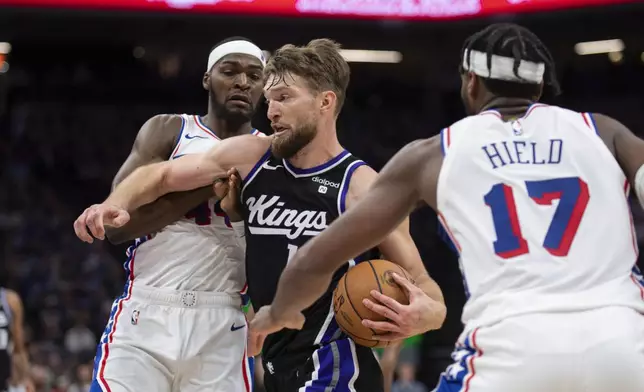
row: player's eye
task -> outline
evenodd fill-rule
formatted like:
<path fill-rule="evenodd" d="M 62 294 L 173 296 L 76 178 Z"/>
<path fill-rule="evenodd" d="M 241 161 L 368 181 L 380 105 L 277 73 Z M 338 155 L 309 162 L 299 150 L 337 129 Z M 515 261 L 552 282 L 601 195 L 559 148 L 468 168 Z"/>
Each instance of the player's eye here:
<path fill-rule="evenodd" d="M 255 81 L 259 80 L 261 79 L 261 75 L 254 73 L 252 74 L 250 74 L 250 79 L 254 80 Z"/>

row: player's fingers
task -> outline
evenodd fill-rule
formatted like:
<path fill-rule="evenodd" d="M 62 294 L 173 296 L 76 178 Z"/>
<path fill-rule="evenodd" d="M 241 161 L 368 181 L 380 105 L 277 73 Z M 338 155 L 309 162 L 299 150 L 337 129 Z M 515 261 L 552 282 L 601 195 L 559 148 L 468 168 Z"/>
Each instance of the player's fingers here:
<path fill-rule="evenodd" d="M 98 239 L 104 239 L 103 214 L 103 210 L 97 207 L 92 214 L 88 222 L 88 226 L 93 236 Z"/>
<path fill-rule="evenodd" d="M 256 334 L 254 345 L 255 347 L 255 351 L 253 356 L 255 356 L 259 355 L 264 344 L 265 339 L 267 335 L 263 334 Z"/>
<path fill-rule="evenodd" d="M 397 284 L 398 284 L 405 289 L 410 293 L 420 290 L 419 288 L 408 279 L 405 277 L 399 274 L 394 272 L 393 274 L 392 272 L 392 277 Z"/>
<path fill-rule="evenodd" d="M 85 210 L 77 219 L 74 223 L 74 229 L 76 234 L 78 238 L 85 242 L 92 243 L 93 239 L 89 234 L 87 230 L 86 221 L 89 208 Z"/>
<path fill-rule="evenodd" d="M 233 174 L 230 178 L 230 184 L 232 190 L 233 188 L 236 192 L 237 191 L 239 190 L 241 186 L 241 182 L 240 178 L 237 174 Z"/>
<path fill-rule="evenodd" d="M 390 308 L 376 303 L 370 300 L 365 298 L 363 301 L 364 306 L 376 313 L 390 320 L 400 323 L 400 319 L 399 314 Z"/>
<path fill-rule="evenodd" d="M 130 217 L 128 212 L 123 210 L 119 210 L 116 215 L 112 220 L 112 224 L 111 225 L 116 228 L 122 227 L 123 226 L 129 221 Z"/>
<path fill-rule="evenodd" d="M 229 190 L 229 185 L 228 181 L 224 180 L 217 180 L 213 185 L 213 187 L 215 194 L 219 199 L 223 199 L 227 194 Z"/>
<path fill-rule="evenodd" d="M 235 191 L 235 195 L 241 188 L 241 177 L 237 169 L 236 168 L 232 168 L 230 172 L 229 178 L 229 182 L 231 187 L 231 189 Z"/>
<path fill-rule="evenodd" d="M 89 209 L 86 220 L 86 225 L 89 231 L 89 234 L 96 238 L 96 216 L 98 212 L 95 206 L 93 206 L 89 208 Z"/>
<path fill-rule="evenodd" d="M 266 335 L 260 334 L 250 330 L 248 338 L 247 356 L 254 357 L 260 354 L 264 339 Z"/>
<path fill-rule="evenodd" d="M 403 305 L 394 299 L 390 297 L 383 294 L 376 290 L 371 290 L 371 296 L 376 300 L 387 307 L 392 310 L 396 313 L 400 313 L 403 309 Z"/>
<path fill-rule="evenodd" d="M 394 323 L 387 321 L 378 321 L 368 320 L 364 319 L 366 320 L 362 320 L 362 325 L 368 328 L 376 330 L 389 332 L 402 333 L 401 327 Z"/>

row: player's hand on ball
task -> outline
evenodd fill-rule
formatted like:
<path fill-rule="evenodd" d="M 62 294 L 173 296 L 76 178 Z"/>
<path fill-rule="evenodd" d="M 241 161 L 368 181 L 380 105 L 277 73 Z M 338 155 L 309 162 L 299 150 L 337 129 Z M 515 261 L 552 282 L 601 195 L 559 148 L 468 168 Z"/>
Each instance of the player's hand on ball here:
<path fill-rule="evenodd" d="M 362 324 L 366 327 L 385 332 L 374 337 L 375 340 L 394 341 L 417 335 L 432 330 L 440 328 L 446 311 L 445 305 L 427 296 L 423 291 L 401 275 L 393 273 L 393 279 L 405 290 L 409 300 L 409 305 L 405 305 L 373 289 L 371 294 L 375 301 L 365 298 L 362 303 L 369 309 L 387 318 L 389 321 L 381 321 L 363 320 Z"/>
<path fill-rule="evenodd" d="M 263 334 L 264 336 L 279 331 L 284 328 L 299 330 L 303 327 L 305 319 L 301 312 L 297 312 L 293 314 L 281 315 L 275 315 L 271 309 L 271 305 L 260 308 L 251 322 L 250 328 L 256 333 Z"/>
<path fill-rule="evenodd" d="M 231 221 L 235 222 L 243 220 L 243 216 L 241 212 L 241 203 L 240 199 L 241 189 L 241 177 L 236 168 L 232 168 L 227 172 L 228 178 L 226 179 L 219 179 L 212 185 L 216 196 L 220 199 L 220 205 L 222 209 L 227 215 Z"/>
<path fill-rule="evenodd" d="M 115 227 L 117 228 L 123 226 L 129 221 L 130 217 L 129 213 L 125 210 L 117 206 L 102 204 L 95 204 L 86 209 L 77 219 L 74 223 L 74 229 L 78 238 L 85 242 L 92 243 L 94 239 L 105 240 L 105 226 Z"/>

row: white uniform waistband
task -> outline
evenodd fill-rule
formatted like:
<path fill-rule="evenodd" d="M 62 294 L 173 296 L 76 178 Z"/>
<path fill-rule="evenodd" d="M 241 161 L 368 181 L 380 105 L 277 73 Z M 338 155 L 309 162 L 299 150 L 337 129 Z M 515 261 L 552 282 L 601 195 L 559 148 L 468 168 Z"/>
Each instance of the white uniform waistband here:
<path fill-rule="evenodd" d="M 157 288 L 139 285 L 132 286 L 131 298 L 143 302 L 189 308 L 197 308 L 230 307 L 241 308 L 242 301 L 240 294 L 231 294 L 219 292 L 193 291 L 186 291 Z"/>

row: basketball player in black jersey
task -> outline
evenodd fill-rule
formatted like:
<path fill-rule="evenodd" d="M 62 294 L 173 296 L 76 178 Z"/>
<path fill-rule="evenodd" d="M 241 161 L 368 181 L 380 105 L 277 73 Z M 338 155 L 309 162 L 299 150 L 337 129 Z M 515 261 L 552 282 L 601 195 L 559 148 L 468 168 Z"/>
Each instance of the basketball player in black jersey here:
<path fill-rule="evenodd" d="M 34 388 L 29 377 L 29 364 L 28 355 L 24 344 L 23 317 L 24 312 L 22 302 L 19 296 L 16 292 L 0 287 L 0 391 L 20 391 L 33 392 Z"/>
<path fill-rule="evenodd" d="M 81 218 L 81 238 L 91 238 L 85 227 L 96 237 L 102 238 L 105 226 L 119 225 L 128 220 L 128 211 L 155 200 L 163 194 L 202 187 L 228 175 L 229 169 L 236 168 L 243 180 L 242 199 L 246 224 L 245 233 L 247 248 L 247 271 L 251 301 L 261 307 L 272 302 L 280 274 L 292 254 L 309 239 L 316 235 L 367 192 L 376 176 L 375 172 L 344 149 L 337 140 L 336 121 L 344 100 L 350 71 L 335 42 L 323 39 L 311 41 L 306 47 L 285 46 L 277 51 L 266 66 L 264 91 L 269 106 L 268 115 L 275 133 L 271 139 L 241 136 L 224 140 L 206 154 L 187 156 L 179 160 L 154 164 L 138 169 L 118 186 L 105 202 L 91 207 Z M 335 272 L 325 291 L 297 322 L 267 338 L 263 346 L 266 388 L 269 392 L 320 391 L 345 391 L 378 392 L 383 390 L 382 374 L 371 349 L 357 346 L 338 330 L 331 308 L 331 295 L 337 281 L 349 265 L 358 262 L 358 258 L 347 263 Z M 408 271 L 420 288 L 406 308 L 408 319 L 398 335 L 380 337 L 396 339 L 424 332 L 435 326 L 425 310 L 442 303 L 442 292 L 426 272 L 405 221 L 377 246 L 388 259 L 396 261 Z M 368 252 L 360 257 L 371 257 Z"/>

